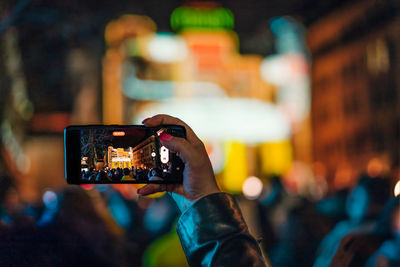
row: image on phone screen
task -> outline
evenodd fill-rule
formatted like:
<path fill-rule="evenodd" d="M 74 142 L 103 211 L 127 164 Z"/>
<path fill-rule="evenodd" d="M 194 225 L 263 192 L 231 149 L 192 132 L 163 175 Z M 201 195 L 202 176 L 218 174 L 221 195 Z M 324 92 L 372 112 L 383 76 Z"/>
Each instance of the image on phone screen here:
<path fill-rule="evenodd" d="M 75 183 L 148 183 L 170 183 L 181 182 L 182 178 L 183 164 L 177 155 L 169 150 L 161 144 L 159 137 L 166 129 L 162 128 L 128 128 L 92 127 L 83 127 L 78 130 L 79 134 L 74 136 L 79 139 L 80 162 L 79 171 L 79 181 L 72 182 Z"/>

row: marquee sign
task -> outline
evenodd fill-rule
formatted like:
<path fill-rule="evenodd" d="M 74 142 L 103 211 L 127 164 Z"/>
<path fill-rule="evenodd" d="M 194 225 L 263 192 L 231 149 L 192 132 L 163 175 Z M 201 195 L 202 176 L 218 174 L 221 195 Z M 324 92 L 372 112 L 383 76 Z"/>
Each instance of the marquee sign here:
<path fill-rule="evenodd" d="M 188 29 L 195 29 L 218 30 L 232 30 L 234 26 L 234 17 L 231 11 L 225 8 L 219 7 L 217 3 L 211 2 L 193 2 L 188 5 L 182 6 L 177 8 L 172 12 L 170 20 L 172 30 L 177 31 L 177 32 Z"/>

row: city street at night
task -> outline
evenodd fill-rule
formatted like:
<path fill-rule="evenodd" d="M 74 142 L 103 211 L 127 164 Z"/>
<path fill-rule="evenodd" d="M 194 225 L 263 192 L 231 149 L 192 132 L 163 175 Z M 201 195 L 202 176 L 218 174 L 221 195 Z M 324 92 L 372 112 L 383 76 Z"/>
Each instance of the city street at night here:
<path fill-rule="evenodd" d="M 400 75 L 400 1 L 360 0 L 182 1 L 119 1 L 3 0 L 0 7 L 0 266 L 135 266 L 150 267 L 209 266 L 400 267 Z"/>

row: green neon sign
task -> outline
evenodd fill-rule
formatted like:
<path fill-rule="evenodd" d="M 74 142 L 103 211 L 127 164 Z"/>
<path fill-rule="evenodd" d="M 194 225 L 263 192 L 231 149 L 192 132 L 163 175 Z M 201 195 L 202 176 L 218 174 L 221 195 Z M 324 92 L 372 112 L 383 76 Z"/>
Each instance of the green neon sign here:
<path fill-rule="evenodd" d="M 219 7 L 215 8 L 205 7 L 195 7 L 184 6 L 176 8 L 172 13 L 170 20 L 172 30 L 177 31 L 177 32 L 188 29 L 197 29 L 220 30 L 222 29 L 227 30 L 232 30 L 234 27 L 234 17 L 232 13 L 229 9 Z"/>

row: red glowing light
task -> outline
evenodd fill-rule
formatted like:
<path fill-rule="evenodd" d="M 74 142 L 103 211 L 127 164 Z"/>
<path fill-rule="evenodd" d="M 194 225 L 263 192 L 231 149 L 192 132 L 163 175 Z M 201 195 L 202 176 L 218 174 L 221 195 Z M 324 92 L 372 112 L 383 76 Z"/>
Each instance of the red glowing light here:
<path fill-rule="evenodd" d="M 125 136 L 125 132 L 123 131 L 114 131 L 113 134 L 113 136 Z"/>
<path fill-rule="evenodd" d="M 93 189 L 94 187 L 94 185 L 92 184 L 82 184 L 80 185 L 82 189 L 83 187 L 83 189 L 88 191 Z"/>

